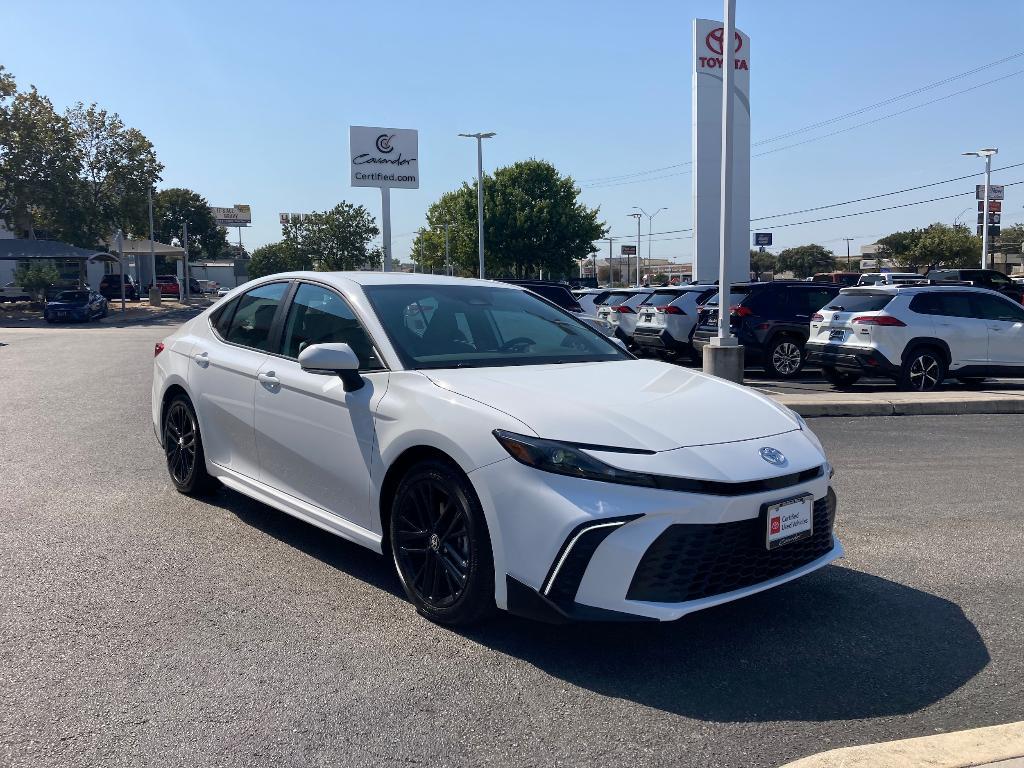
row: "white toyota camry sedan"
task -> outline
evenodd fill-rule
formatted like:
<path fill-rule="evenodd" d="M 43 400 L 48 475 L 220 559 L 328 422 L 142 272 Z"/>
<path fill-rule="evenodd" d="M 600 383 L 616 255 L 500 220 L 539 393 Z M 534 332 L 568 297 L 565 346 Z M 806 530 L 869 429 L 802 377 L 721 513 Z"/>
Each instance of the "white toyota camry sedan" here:
<path fill-rule="evenodd" d="M 755 391 L 663 362 L 638 359 L 570 314 L 521 288 L 501 283 L 413 274 L 299 272 L 269 276 L 244 285 L 155 345 L 151 414 L 173 484 L 183 493 L 200 494 L 220 484 L 391 558 L 408 597 L 422 614 L 443 624 L 469 624 L 497 608 L 541 619 L 666 620 L 767 589 L 821 568 L 844 553 L 832 530 L 836 506 L 829 464 L 816 437 L 799 416 Z"/>

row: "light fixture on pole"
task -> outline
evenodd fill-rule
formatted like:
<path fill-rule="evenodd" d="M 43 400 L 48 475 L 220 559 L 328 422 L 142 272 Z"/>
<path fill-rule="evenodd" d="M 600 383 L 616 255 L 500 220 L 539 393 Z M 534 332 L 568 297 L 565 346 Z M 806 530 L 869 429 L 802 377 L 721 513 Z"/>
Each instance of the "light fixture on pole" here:
<path fill-rule="evenodd" d="M 642 214 L 640 213 L 634 213 L 628 215 L 636 219 L 637 227 L 636 265 L 636 278 L 635 287 L 640 287 L 640 266 L 639 262 L 640 256 L 640 241 L 641 237 L 640 230 L 640 226 Z M 628 272 L 628 260 L 627 262 L 627 274 Z M 628 281 L 628 273 L 627 275 L 627 283 Z"/>
<path fill-rule="evenodd" d="M 998 148 L 986 148 L 975 151 L 963 152 L 963 156 L 973 156 L 985 159 L 985 178 L 982 217 L 982 256 L 981 269 L 988 269 L 988 229 L 991 165 L 991 157 L 998 153 Z"/>
<path fill-rule="evenodd" d="M 648 269 L 650 268 L 651 258 L 652 231 L 653 227 L 653 218 L 660 212 L 669 209 L 666 207 L 662 207 L 658 209 L 653 213 L 649 214 L 642 208 L 638 206 L 633 206 L 634 209 L 639 210 L 642 214 L 648 218 L 649 222 L 648 251 Z"/>
<path fill-rule="evenodd" d="M 477 142 L 478 173 L 477 180 L 478 230 L 479 272 L 479 279 L 485 279 L 484 248 L 484 223 L 483 200 L 483 185 L 482 140 L 496 136 L 495 132 L 480 132 L 471 134 L 463 133 L 457 134 L 461 137 L 475 138 Z"/>

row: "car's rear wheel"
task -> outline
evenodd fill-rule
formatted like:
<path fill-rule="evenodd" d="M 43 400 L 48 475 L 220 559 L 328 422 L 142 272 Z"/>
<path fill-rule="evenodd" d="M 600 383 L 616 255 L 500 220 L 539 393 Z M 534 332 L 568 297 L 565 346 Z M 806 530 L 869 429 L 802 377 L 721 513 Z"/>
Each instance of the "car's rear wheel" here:
<path fill-rule="evenodd" d="M 470 483 L 456 467 L 441 460 L 428 460 L 415 465 L 400 482 L 393 500 L 390 517 L 390 543 L 397 572 L 407 595 L 422 615 L 440 624 L 465 626 L 483 619 L 494 610 L 494 566 L 489 536 L 481 506 Z"/>
<path fill-rule="evenodd" d="M 832 385 L 837 388 L 848 388 L 857 382 L 862 376 L 858 373 L 841 371 L 833 367 L 822 367 L 822 372 L 825 379 Z"/>
<path fill-rule="evenodd" d="M 163 439 L 168 471 L 173 484 L 179 492 L 188 495 L 203 495 L 215 489 L 218 483 L 207 471 L 198 420 L 191 402 L 184 395 L 177 395 L 165 409 Z"/>
<path fill-rule="evenodd" d="M 946 376 L 946 365 L 944 357 L 938 350 L 931 347 L 919 347 L 914 349 L 905 357 L 898 382 L 901 389 L 921 392 L 934 390 L 943 382 Z"/>
<path fill-rule="evenodd" d="M 804 361 L 804 354 L 802 346 L 797 340 L 791 337 L 781 337 L 771 342 L 765 363 L 766 373 L 781 378 L 791 378 L 795 376 L 801 371 Z"/>

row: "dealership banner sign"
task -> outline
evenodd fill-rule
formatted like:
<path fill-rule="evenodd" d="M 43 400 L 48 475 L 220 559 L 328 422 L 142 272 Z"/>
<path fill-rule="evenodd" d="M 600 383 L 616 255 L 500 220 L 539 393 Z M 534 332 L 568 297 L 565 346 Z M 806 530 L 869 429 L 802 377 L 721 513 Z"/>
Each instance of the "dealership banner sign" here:
<path fill-rule="evenodd" d="M 692 174 L 694 253 L 694 278 L 701 281 L 715 281 L 719 277 L 722 110 L 722 76 L 725 48 L 722 22 L 704 19 L 693 19 L 692 99 Z M 737 29 L 732 44 L 735 58 L 733 75 L 733 160 L 731 190 L 732 231 L 731 236 L 733 250 L 728 259 L 728 281 L 735 282 L 749 281 L 750 153 L 750 38 Z"/>
<path fill-rule="evenodd" d="M 402 129 L 360 126 L 350 126 L 350 156 L 351 182 L 353 186 L 410 189 L 419 189 L 418 131 L 414 129 Z"/>
<path fill-rule="evenodd" d="M 236 204 L 232 207 L 209 207 L 217 225 L 227 227 L 247 227 L 251 222 L 251 210 L 249 205 L 241 204 Z"/>

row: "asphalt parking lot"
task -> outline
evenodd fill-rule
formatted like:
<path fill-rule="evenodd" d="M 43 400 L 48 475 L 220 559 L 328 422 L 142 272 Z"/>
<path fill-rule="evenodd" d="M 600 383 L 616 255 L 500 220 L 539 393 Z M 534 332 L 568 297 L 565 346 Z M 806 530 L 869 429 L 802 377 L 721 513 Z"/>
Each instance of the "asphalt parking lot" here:
<path fill-rule="evenodd" d="M 835 467 L 840 503 L 837 530 L 849 553 L 843 562 L 781 588 L 665 625 L 587 625 L 552 627 L 505 616 L 463 635 L 429 624 L 414 614 L 382 558 L 225 489 L 205 502 L 181 497 L 170 486 L 148 417 L 152 346 L 174 323 L 164 326 L 0 329 L 4 398 L 0 414 L 0 585 L 0 764 L 13 766 L 272 765 L 517 765 L 769 766 L 829 748 L 1024 720 L 1024 569 L 1024 510 L 1019 501 L 1019 448 L 1024 416 L 833 418 L 813 421 Z"/>

